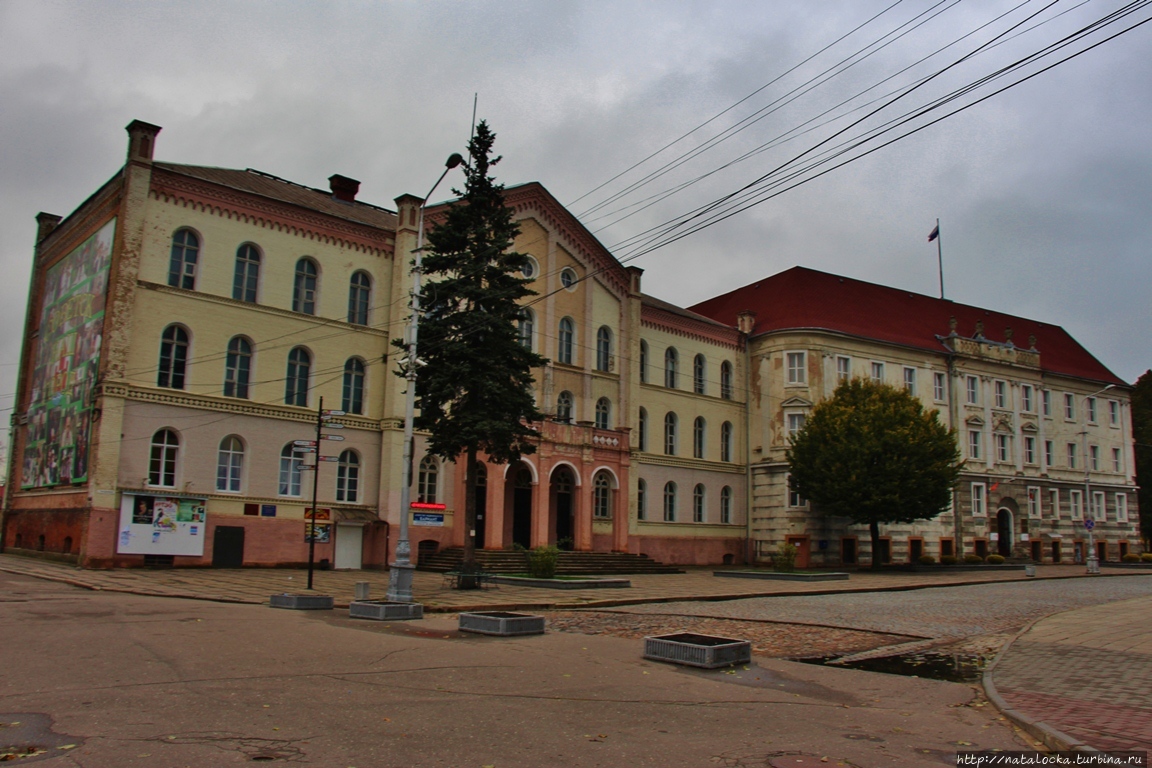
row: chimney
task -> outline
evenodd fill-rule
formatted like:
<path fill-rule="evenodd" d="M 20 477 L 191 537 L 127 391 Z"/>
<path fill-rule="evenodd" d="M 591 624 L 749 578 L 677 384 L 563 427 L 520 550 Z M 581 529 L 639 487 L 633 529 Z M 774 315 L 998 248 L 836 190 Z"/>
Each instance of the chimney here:
<path fill-rule="evenodd" d="M 354 202 L 359 189 L 360 181 L 338 174 L 334 174 L 328 178 L 332 195 L 335 199 L 346 202 Z"/>
<path fill-rule="evenodd" d="M 756 312 L 749 310 L 743 310 L 737 314 L 737 326 L 739 331 L 746 335 L 750 335 L 754 329 L 755 325 Z"/>
<path fill-rule="evenodd" d="M 37 245 L 41 242 L 52 232 L 62 219 L 61 216 L 44 212 L 42 212 L 36 215 L 36 220 L 38 225 L 37 240 Z"/>
<path fill-rule="evenodd" d="M 153 156 L 155 137 L 163 128 L 138 120 L 134 120 L 125 128 L 130 136 L 128 151 L 128 160 L 151 163 Z"/>

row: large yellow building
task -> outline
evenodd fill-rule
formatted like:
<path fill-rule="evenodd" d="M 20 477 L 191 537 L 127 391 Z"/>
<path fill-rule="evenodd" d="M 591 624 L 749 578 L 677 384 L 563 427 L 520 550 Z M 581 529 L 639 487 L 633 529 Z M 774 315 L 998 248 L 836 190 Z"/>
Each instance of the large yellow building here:
<path fill-rule="evenodd" d="M 153 159 L 158 127 L 136 121 L 131 126 L 125 167 L 67 218 L 40 214 L 2 531 L 5 551 L 37 553 L 99 567 L 160 563 L 228 566 L 297 564 L 307 559 L 306 517 L 317 494 L 316 556 L 340 568 L 384 567 L 389 561 L 402 513 L 408 515 L 418 556 L 463 543 L 463 473 L 427 454 L 418 435 L 410 510 L 400 510 L 404 388 L 390 342 L 406 325 L 420 198 L 401 195 L 392 211 L 356 200 L 358 181 L 333 174 L 329 191 L 309 188 L 260 172 L 170 164 Z M 537 297 L 526 307 L 520 336 L 550 362 L 536 372 L 535 395 L 547 417 L 538 451 L 514 466 L 485 464 L 476 537 L 487 550 L 554 543 L 577 550 L 643 554 L 672 563 L 704 564 L 754 561 L 788 539 L 811 564 L 848 563 L 872 556 L 852 526 L 823 516 L 787 492 L 783 448 L 810 408 L 844 375 L 868 375 L 913 389 L 973 446 L 954 510 L 934 520 L 887 530 L 893 543 L 879 556 L 899 561 L 925 553 L 1004 549 L 1047 560 L 1083 556 L 1081 517 L 1097 514 L 1106 555 L 1114 558 L 1137 540 L 1128 389 L 1059 328 L 916 296 L 905 310 L 878 306 L 904 292 L 803 270 L 791 270 L 687 310 L 641 293 L 642 270 L 624 267 L 538 183 L 506 190 Z M 974 325 L 980 312 L 1038 341 L 1018 347 Z M 315 445 L 320 404 L 335 415 Z"/>

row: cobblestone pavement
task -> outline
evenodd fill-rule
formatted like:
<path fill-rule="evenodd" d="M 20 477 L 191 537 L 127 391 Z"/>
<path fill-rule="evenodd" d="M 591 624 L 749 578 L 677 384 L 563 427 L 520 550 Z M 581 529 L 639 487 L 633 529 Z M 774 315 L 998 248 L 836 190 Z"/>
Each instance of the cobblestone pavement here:
<path fill-rule="evenodd" d="M 1152 750 L 1152 631 L 1148 628 L 1152 610 L 1152 598 L 1145 597 L 1061 613 L 1038 621 L 1008 647 L 992 671 L 995 688 L 1010 707 L 1067 735 L 1099 749 L 1113 750 L 1134 749 Z"/>

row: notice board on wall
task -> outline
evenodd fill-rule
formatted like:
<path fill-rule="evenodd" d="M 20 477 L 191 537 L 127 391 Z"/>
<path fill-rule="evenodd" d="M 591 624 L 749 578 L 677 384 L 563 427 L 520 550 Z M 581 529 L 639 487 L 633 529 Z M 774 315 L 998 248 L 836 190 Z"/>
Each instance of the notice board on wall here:
<path fill-rule="evenodd" d="M 205 499 L 124 493 L 122 497 L 117 549 L 118 554 L 203 556 L 206 521 Z"/>

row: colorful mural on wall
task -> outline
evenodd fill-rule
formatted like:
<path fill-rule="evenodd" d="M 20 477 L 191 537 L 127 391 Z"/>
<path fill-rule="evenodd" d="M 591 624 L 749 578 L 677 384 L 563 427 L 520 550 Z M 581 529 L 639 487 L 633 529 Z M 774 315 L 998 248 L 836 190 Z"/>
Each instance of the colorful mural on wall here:
<path fill-rule="evenodd" d="M 89 440 L 94 390 L 98 371 L 109 270 L 116 223 L 114 219 L 47 271 L 31 383 L 31 393 L 21 483 L 22 488 L 44 487 L 83 482 L 87 480 Z"/>

